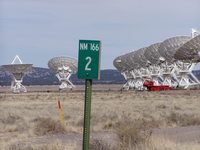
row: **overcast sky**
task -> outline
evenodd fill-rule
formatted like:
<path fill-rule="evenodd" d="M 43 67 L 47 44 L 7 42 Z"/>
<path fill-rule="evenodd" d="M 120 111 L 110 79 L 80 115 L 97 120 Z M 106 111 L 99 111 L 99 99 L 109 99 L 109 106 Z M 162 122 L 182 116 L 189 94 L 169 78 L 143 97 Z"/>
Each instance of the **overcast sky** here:
<path fill-rule="evenodd" d="M 11 63 L 15 55 L 18 54 L 24 63 L 32 63 L 37 67 L 47 67 L 48 60 L 57 56 L 70 56 L 78 59 L 78 45 L 79 39 L 98 40 L 102 41 L 102 48 L 101 69 L 114 69 L 113 60 L 118 56 L 140 48 L 148 46 L 156 42 L 160 42 L 168 38 L 179 35 L 190 35 L 191 27 L 200 30 L 200 0 L 97 0 L 13 0 L 0 0 L 0 65 Z"/>

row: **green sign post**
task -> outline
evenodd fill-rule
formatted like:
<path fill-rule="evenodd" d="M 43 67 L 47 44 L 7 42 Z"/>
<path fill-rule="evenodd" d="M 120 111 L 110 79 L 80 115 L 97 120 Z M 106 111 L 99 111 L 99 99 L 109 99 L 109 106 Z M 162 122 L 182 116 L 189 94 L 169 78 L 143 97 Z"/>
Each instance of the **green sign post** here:
<path fill-rule="evenodd" d="M 78 66 L 78 78 L 81 79 L 86 79 L 85 84 L 85 96 L 84 115 L 84 122 L 83 141 L 83 150 L 89 150 L 90 132 L 90 123 L 91 105 L 92 85 L 92 79 L 99 79 L 100 77 L 100 63 L 101 45 L 101 41 L 85 40 L 80 40 L 79 43 L 79 47 Z"/>

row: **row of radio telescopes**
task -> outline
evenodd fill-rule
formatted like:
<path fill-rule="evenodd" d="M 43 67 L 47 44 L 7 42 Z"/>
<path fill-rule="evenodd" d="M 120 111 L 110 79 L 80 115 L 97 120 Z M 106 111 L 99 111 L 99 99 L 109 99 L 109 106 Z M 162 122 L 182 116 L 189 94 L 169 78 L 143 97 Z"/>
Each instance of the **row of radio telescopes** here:
<path fill-rule="evenodd" d="M 114 66 L 118 69 L 127 81 L 123 88 L 129 89 L 132 88 L 140 90 L 144 90 L 143 84 L 146 79 L 150 80 L 154 82 L 154 85 L 167 85 L 171 87 L 178 87 L 187 88 L 191 86 L 199 85 L 200 83 L 198 79 L 193 73 L 192 71 L 198 62 L 200 62 L 200 36 L 198 32 L 192 29 L 192 36 L 178 36 L 167 39 L 165 41 L 157 43 L 151 45 L 129 53 L 118 57 L 113 61 Z"/>
<path fill-rule="evenodd" d="M 194 85 L 199 85 L 200 82 L 197 78 L 192 71 L 197 63 L 200 62 L 200 36 L 197 32 L 193 30 L 192 36 L 178 36 L 167 39 L 163 42 L 157 43 L 151 45 L 118 57 L 112 62 L 117 69 L 123 75 L 127 82 L 123 87 L 126 89 L 135 88 L 133 89 L 144 90 L 143 84 L 146 79 L 154 81 L 154 85 L 167 85 L 171 87 L 178 87 L 187 88 Z M 77 60 L 73 58 L 69 57 L 62 56 L 60 57 L 56 57 L 49 60 L 48 65 L 50 69 L 54 72 L 61 83 L 59 89 L 71 88 L 75 86 L 68 80 L 72 74 L 77 72 Z M 23 77 L 28 70 L 32 67 L 32 64 L 23 64 L 21 60 L 18 55 L 14 59 L 12 63 L 8 65 L 3 65 L 2 67 L 12 74 L 11 88 L 14 93 L 27 92 L 26 88 L 22 84 Z"/>

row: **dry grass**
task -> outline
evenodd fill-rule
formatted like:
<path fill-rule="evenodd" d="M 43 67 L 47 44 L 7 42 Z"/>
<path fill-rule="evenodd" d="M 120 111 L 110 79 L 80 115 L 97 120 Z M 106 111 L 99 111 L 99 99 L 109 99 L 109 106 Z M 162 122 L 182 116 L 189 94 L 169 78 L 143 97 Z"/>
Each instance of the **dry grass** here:
<path fill-rule="evenodd" d="M 139 120 L 131 121 L 131 122 L 128 120 L 125 120 L 121 121 L 116 129 L 119 136 L 120 142 L 120 146 L 119 144 L 120 149 L 128 148 L 132 147 L 133 149 L 137 147 L 137 148 L 140 147 L 145 144 L 148 144 L 151 136 L 152 130 L 154 128 L 158 127 L 158 126 L 157 122 L 154 122 L 154 120 L 148 121 L 143 120 Z"/>
<path fill-rule="evenodd" d="M 32 120 L 34 121 L 36 125 L 35 124 L 34 132 L 36 135 L 40 135 L 41 137 L 41 135 L 52 134 L 56 134 L 60 133 L 62 134 L 67 132 L 67 130 L 66 126 L 64 126 L 58 121 L 56 121 L 51 118 L 39 118 Z"/>
<path fill-rule="evenodd" d="M 170 115 L 166 117 L 166 120 L 168 124 L 175 124 L 179 126 L 187 126 L 196 125 L 200 125 L 200 119 L 198 115 L 194 114 L 184 114 L 173 112 L 172 111 Z"/>
<path fill-rule="evenodd" d="M 92 139 L 90 143 L 90 149 L 93 150 L 114 150 L 117 148 L 115 147 L 114 147 L 109 144 L 105 142 L 100 139 Z"/>
<path fill-rule="evenodd" d="M 97 132 L 108 131 L 117 133 L 121 141 L 120 145 L 116 145 L 121 149 L 128 150 L 132 149 L 143 150 L 147 149 L 150 150 L 167 150 L 167 148 L 162 148 L 163 144 L 159 145 L 156 141 L 151 139 L 150 132 L 152 128 L 156 128 L 175 127 L 193 125 L 200 125 L 200 103 L 199 99 L 200 93 L 197 91 L 175 91 L 153 92 L 138 92 L 134 91 L 122 92 L 115 91 L 99 92 L 94 92 L 93 94 L 92 101 L 91 132 Z M 40 137 L 44 135 L 65 134 L 73 132 L 82 133 L 83 118 L 84 96 L 83 92 L 43 93 L 36 92 L 34 93 L 15 94 L 7 93 L 0 93 L 0 147 L 5 147 L 9 148 L 18 143 L 23 143 L 27 139 Z M 65 121 L 65 126 L 62 126 L 59 122 L 59 114 L 57 106 L 57 100 L 61 100 L 62 109 Z M 110 145 L 103 142 L 97 139 L 98 140 L 93 141 L 93 148 L 109 149 Z M 40 150 L 37 143 L 28 145 L 36 150 Z M 181 145 L 174 142 L 176 149 L 180 149 Z M 12 150 L 24 149 L 17 147 Z M 184 147 L 188 147 L 186 143 Z M 198 143 L 194 145 L 198 147 Z"/>

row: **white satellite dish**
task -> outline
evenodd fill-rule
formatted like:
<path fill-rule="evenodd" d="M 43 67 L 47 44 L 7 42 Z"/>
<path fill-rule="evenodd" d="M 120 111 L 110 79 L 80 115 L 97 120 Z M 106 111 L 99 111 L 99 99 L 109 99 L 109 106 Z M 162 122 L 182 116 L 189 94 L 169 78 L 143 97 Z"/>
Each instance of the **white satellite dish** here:
<path fill-rule="evenodd" d="M 64 56 L 60 56 L 62 57 L 55 57 L 50 60 L 49 59 L 48 66 L 56 75 L 56 76 L 61 83 L 61 86 L 60 84 L 59 89 L 63 89 L 70 88 L 74 87 L 74 86 L 70 80 L 68 79 L 70 78 L 72 74 L 77 72 L 77 60 L 73 58 Z"/>
<path fill-rule="evenodd" d="M 192 70 L 195 68 L 196 64 L 200 62 L 200 56 L 199 58 L 200 50 L 200 35 L 196 35 L 196 36 L 188 41 L 176 50 L 176 52 L 174 56 L 174 58 L 183 62 L 183 63 L 179 65 L 181 69 L 181 72 L 183 75 L 180 81 L 180 86 L 185 86 L 183 87 L 187 88 L 192 85 L 200 85 L 200 80 L 193 74 Z"/>
<path fill-rule="evenodd" d="M 151 78 L 155 85 L 167 85 L 177 87 L 177 86 L 187 88 L 191 85 L 200 85 L 200 81 L 193 75 L 192 71 L 195 65 L 200 62 L 200 32 L 192 28 L 192 37 L 188 36 L 178 36 L 167 39 L 160 43 L 156 43 L 146 47 L 140 49 L 117 57 L 113 62 L 114 66 L 119 70 L 124 77 L 126 81 L 126 85 L 128 90 L 131 86 L 137 89 L 142 89 L 143 83 L 141 82 L 142 78 Z"/>
<path fill-rule="evenodd" d="M 12 74 L 12 76 L 11 89 L 13 93 L 27 92 L 26 88 L 22 85 L 23 78 L 25 74 L 26 71 L 32 67 L 32 64 L 23 64 L 21 60 L 17 54 L 10 65 L 3 65 L 2 67 L 6 69 L 6 71 L 7 71 Z M 18 64 L 17 62 L 18 60 Z"/>
<path fill-rule="evenodd" d="M 176 59 L 186 62 L 200 62 L 199 56 L 200 50 L 200 34 L 196 36 L 188 41 L 183 45 L 177 49 L 176 53 L 174 55 L 175 59 Z"/>

